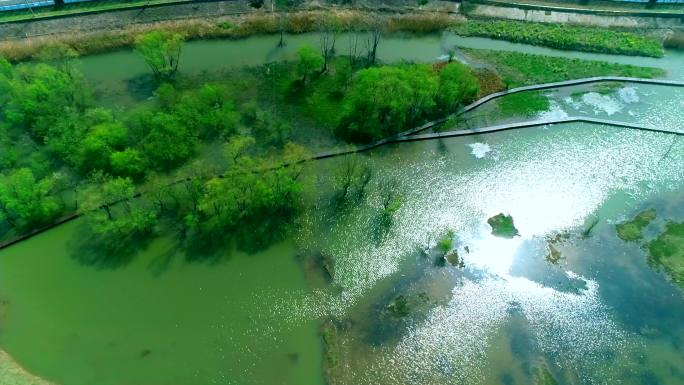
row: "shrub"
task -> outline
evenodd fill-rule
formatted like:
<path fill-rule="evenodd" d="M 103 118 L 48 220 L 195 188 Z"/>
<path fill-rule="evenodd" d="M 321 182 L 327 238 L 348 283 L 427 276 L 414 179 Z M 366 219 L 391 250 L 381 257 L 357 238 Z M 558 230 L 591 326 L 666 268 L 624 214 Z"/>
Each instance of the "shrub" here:
<path fill-rule="evenodd" d="M 141 54 L 153 73 L 157 80 L 169 80 L 173 78 L 178 70 L 178 66 L 184 37 L 177 33 L 173 33 L 166 31 L 154 31 L 138 36 L 135 40 L 135 49 Z"/>

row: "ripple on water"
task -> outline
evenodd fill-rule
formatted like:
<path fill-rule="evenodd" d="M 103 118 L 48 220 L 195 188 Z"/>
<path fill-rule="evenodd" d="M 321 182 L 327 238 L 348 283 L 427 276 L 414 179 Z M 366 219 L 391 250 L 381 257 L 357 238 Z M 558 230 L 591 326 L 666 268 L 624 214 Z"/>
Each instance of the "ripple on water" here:
<path fill-rule="evenodd" d="M 466 279 L 462 285 L 454 288 L 451 302 L 430 310 L 426 320 L 409 328 L 397 345 L 378 350 L 377 360 L 355 375 L 359 384 L 371 383 L 375 375 L 392 380 L 385 383 L 428 383 L 439 378 L 476 384 L 483 378 L 489 339 L 506 320 L 510 303 L 518 304 L 543 352 L 557 359 L 556 365 L 583 374 L 582 383 L 597 383 L 624 369 L 616 365 L 598 377 L 594 364 L 610 355 L 625 356 L 638 345 L 638 339 L 621 330 L 613 321 L 609 309 L 602 303 L 596 282 L 586 279 L 586 289 L 576 293 L 561 292 L 520 277 L 511 277 L 508 271 L 509 263 L 501 263 L 504 253 L 513 259 L 522 241 L 580 224 L 612 194 L 619 190 L 636 197 L 645 197 L 656 191 L 680 186 L 684 177 L 684 143 L 674 142 L 666 135 L 581 124 L 570 124 L 486 136 L 489 144 L 497 148 L 497 159 L 488 163 L 475 159 L 463 151 L 463 139 L 443 141 L 441 149 L 435 142 L 404 145 L 385 155 L 381 152 L 375 159 L 381 172 L 375 174 L 400 180 L 406 198 L 388 235 L 378 241 L 370 238 L 367 230 L 372 227 L 372 216 L 361 210 L 336 223 L 330 234 L 329 252 L 336 256 L 335 282 L 341 289 L 341 293 L 319 292 L 313 295 L 295 294 L 274 312 L 285 314 L 294 321 L 332 314 L 342 316 L 382 279 L 400 271 L 401 263 L 419 245 L 434 244 L 436 235 L 446 228 L 455 229 L 460 239 L 473 244 L 473 253 L 467 257 L 468 265 L 487 273 L 487 278 L 479 281 Z M 484 224 L 487 218 L 500 212 L 511 214 L 521 235 L 520 239 L 492 248 L 483 247 L 492 243 Z"/>

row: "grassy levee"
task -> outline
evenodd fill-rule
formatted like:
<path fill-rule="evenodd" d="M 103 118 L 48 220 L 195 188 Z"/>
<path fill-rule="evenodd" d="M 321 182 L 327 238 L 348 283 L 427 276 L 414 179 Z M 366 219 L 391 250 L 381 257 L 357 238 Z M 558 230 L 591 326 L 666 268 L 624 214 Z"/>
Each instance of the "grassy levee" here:
<path fill-rule="evenodd" d="M 658 38 L 642 34 L 595 27 L 586 27 L 498 20 L 470 20 L 466 22 L 456 23 L 450 27 L 452 31 L 462 36 L 478 36 L 567 50 L 639 56 L 660 57 L 664 55 L 662 42 Z"/>

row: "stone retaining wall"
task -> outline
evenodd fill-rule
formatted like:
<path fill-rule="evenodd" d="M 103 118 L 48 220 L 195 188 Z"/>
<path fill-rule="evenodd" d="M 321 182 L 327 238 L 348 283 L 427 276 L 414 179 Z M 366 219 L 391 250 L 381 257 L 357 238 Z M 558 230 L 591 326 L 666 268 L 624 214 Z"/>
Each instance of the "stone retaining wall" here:
<path fill-rule="evenodd" d="M 583 12 L 552 10 L 539 7 L 520 7 L 504 5 L 469 3 L 468 16 L 507 19 L 532 22 L 555 23 L 562 23 L 591 26 L 606 27 L 677 29 L 684 29 L 684 13 L 679 16 L 665 15 L 657 16 L 652 13 L 628 13 L 609 15 L 602 12 L 594 12 L 583 10 Z"/>

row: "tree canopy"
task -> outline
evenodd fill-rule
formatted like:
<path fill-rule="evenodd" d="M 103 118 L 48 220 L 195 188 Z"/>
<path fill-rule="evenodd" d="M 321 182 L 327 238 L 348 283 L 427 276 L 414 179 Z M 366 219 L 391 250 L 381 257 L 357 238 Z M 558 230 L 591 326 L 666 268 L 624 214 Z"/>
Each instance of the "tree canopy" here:
<path fill-rule="evenodd" d="M 138 36 L 135 41 L 135 50 L 140 53 L 152 71 L 155 78 L 160 81 L 173 79 L 177 72 L 184 39 L 181 34 L 164 31 L 152 31 L 145 34 Z"/>
<path fill-rule="evenodd" d="M 303 45 L 298 51 L 298 62 L 297 69 L 298 73 L 301 77 L 303 84 L 306 84 L 307 77 L 316 72 L 322 70 L 325 64 L 325 59 L 319 52 L 309 45 Z"/>
<path fill-rule="evenodd" d="M 51 194 L 54 184 L 54 178 L 48 177 L 38 180 L 29 168 L 19 168 L 6 175 L 0 174 L 0 219 L 4 219 L 19 228 L 26 228 L 47 223 L 58 215 L 61 206 Z"/>
<path fill-rule="evenodd" d="M 424 64 L 372 67 L 357 72 L 350 91 L 345 96 L 343 106 L 343 117 L 337 131 L 338 135 L 348 140 L 360 142 L 373 141 L 396 133 L 433 115 L 439 110 L 446 112 L 454 111 L 458 105 L 473 99 L 478 92 L 477 81 L 469 68 L 459 63 L 452 63 L 439 70 Z"/>
<path fill-rule="evenodd" d="M 434 108 L 439 84 L 430 67 L 426 65 L 408 65 L 404 66 L 389 66 L 368 68 L 358 72 L 350 91 L 345 97 L 342 124 L 338 133 L 347 139 L 355 141 L 367 141 L 376 140 L 399 131 L 417 118 Z"/>

